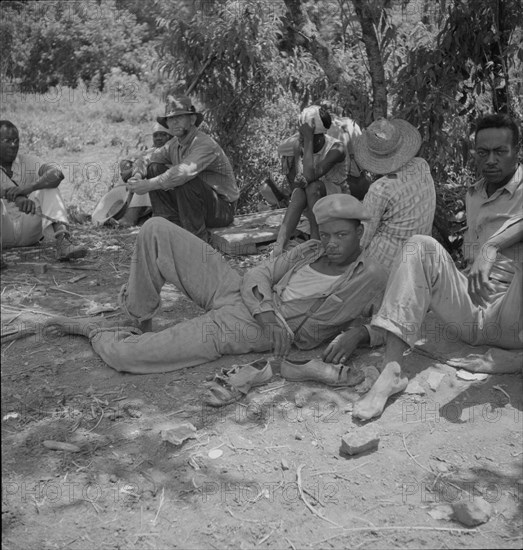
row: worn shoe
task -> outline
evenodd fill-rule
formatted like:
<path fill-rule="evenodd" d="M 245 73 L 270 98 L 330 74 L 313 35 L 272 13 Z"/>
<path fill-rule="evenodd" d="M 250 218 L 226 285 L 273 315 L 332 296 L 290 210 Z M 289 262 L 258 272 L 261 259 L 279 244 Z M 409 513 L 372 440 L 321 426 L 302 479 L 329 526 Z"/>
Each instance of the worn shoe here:
<path fill-rule="evenodd" d="M 218 373 L 204 396 L 204 401 L 207 405 L 215 407 L 221 407 L 236 402 L 249 392 L 251 388 L 265 384 L 272 378 L 273 374 L 270 362 L 265 360 L 256 360 L 251 363 L 243 365 L 234 365 L 230 368 L 224 368 Z"/>
<path fill-rule="evenodd" d="M 280 371 L 282 377 L 290 381 L 300 382 L 301 381 L 313 381 L 322 383 L 330 386 L 345 387 L 354 386 L 361 383 L 365 378 L 365 374 L 360 369 L 346 365 L 325 363 L 318 359 L 313 359 L 306 361 L 297 360 L 293 361 L 286 359 L 282 361 Z"/>
<path fill-rule="evenodd" d="M 58 261 L 66 261 L 71 259 L 75 259 L 82 258 L 86 256 L 88 252 L 87 248 L 81 245 L 75 245 L 71 242 L 70 238 L 66 235 L 61 235 L 56 238 L 56 257 Z"/>

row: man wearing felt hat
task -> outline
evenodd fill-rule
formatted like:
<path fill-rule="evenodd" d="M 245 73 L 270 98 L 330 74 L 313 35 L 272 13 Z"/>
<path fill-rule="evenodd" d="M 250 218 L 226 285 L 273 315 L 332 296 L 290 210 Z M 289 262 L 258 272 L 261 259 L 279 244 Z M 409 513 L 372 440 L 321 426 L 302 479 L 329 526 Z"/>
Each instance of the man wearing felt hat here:
<path fill-rule="evenodd" d="M 421 137 L 417 129 L 405 120 L 397 119 L 379 119 L 371 124 L 363 133 L 354 139 L 354 153 L 356 162 L 361 169 L 383 176 L 372 184 L 363 201 L 372 218 L 366 223 L 361 245 L 380 263 L 389 271 L 404 242 L 410 237 L 417 234 L 430 235 L 432 228 L 436 204 L 436 197 L 434 184 L 427 161 L 417 156 L 421 143 Z"/>
<path fill-rule="evenodd" d="M 239 196 L 239 192 L 230 162 L 221 147 L 209 136 L 197 129 L 203 120 L 203 115 L 197 112 L 190 99 L 184 96 L 178 97 L 168 96 L 165 109 L 165 115 L 156 118 L 159 124 L 166 125 L 175 138 L 164 147 L 151 155 L 147 162 L 133 168 L 133 176 L 127 181 L 127 186 L 130 191 L 139 195 L 149 193 L 154 216 L 163 217 L 207 241 L 209 237 L 207 227 L 224 227 L 232 223 L 234 217 L 235 203 Z"/>
<path fill-rule="evenodd" d="M 152 318 L 160 305 L 161 290 L 164 283 L 171 283 L 206 310 L 205 314 L 154 333 L 150 332 L 129 338 L 129 331 L 111 332 L 93 331 L 92 320 L 54 319 L 49 323 L 90 338 L 94 349 L 106 363 L 117 370 L 138 373 L 166 372 L 215 360 L 225 354 L 242 354 L 250 352 L 271 352 L 280 357 L 287 356 L 293 343 L 298 349 L 311 349 L 339 334 L 340 330 L 348 329 L 356 345 L 364 342 L 375 343 L 372 329 L 361 326 L 360 318 L 370 317 L 380 305 L 387 277 L 385 270 L 361 250 L 360 241 L 363 230 L 361 223 L 370 217 L 360 201 L 349 195 L 332 194 L 315 202 L 314 213 L 319 224 L 320 240 L 310 240 L 277 257 L 252 268 L 242 276 L 229 266 L 214 249 L 185 230 L 160 218 L 152 218 L 145 223 L 137 239 L 128 283 L 121 289 L 120 306 L 144 330 L 152 330 Z M 312 366 L 301 378 L 349 385 L 353 378 L 348 367 L 342 366 L 345 357 L 340 353 L 328 358 L 332 365 Z M 214 405 L 221 399 L 214 395 Z"/>
<path fill-rule="evenodd" d="M 136 163 L 144 164 L 144 160 L 150 157 L 155 150 L 165 145 L 174 136 L 167 127 L 155 122 L 152 128 L 152 147 L 132 153 L 118 163 L 122 183 L 117 185 L 104 195 L 95 208 L 92 214 L 93 223 L 100 225 L 116 221 L 120 227 L 127 227 L 141 224 L 152 214 L 151 203 L 148 194 L 138 195 L 128 191 L 125 184 L 131 177 Z"/>

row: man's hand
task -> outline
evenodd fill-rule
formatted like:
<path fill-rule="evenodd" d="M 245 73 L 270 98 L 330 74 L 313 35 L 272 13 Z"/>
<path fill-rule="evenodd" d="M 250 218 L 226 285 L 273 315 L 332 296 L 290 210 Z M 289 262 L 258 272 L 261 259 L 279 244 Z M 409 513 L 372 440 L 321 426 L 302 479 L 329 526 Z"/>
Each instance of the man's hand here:
<path fill-rule="evenodd" d="M 494 245 L 484 244 L 481 248 L 472 266 L 468 275 L 468 292 L 473 303 L 477 306 L 486 307 L 490 300 L 490 293 L 494 291 L 494 287 L 489 280 L 489 275 L 496 259 L 498 250 Z"/>
<path fill-rule="evenodd" d="M 336 337 L 327 347 L 323 354 L 323 360 L 328 363 L 335 363 L 333 364 L 345 363 L 350 357 L 358 346 L 361 344 L 369 342 L 369 335 L 367 330 L 363 327 L 358 327 L 356 328 L 352 328 Z"/>
<path fill-rule="evenodd" d="M 274 348 L 274 353 L 276 357 L 284 358 L 289 354 L 292 343 L 292 338 L 288 331 L 283 327 L 280 324 L 274 312 L 271 311 L 265 312 L 255 315 L 255 319 L 263 328 L 266 331 L 273 343 Z"/>
<path fill-rule="evenodd" d="M 26 196 L 26 192 L 22 189 L 19 187 L 14 186 L 16 187 L 11 187 L 6 190 L 5 195 L 5 199 L 10 202 L 14 202 L 17 197 L 20 196 L 24 197 Z"/>
<path fill-rule="evenodd" d="M 36 214 L 36 207 L 35 203 L 31 200 L 22 195 L 20 195 L 15 198 L 14 203 L 18 207 L 20 211 L 26 214 Z"/>
<path fill-rule="evenodd" d="M 295 179 L 294 177 L 293 187 L 296 188 L 304 189 L 308 186 L 308 182 L 303 173 L 298 173 L 300 174 L 296 174 Z"/>
<path fill-rule="evenodd" d="M 136 194 L 141 195 L 145 194 L 151 191 L 151 187 L 147 179 L 143 179 L 140 174 L 136 174 L 129 179 L 126 184 L 127 189 L 132 192 Z"/>

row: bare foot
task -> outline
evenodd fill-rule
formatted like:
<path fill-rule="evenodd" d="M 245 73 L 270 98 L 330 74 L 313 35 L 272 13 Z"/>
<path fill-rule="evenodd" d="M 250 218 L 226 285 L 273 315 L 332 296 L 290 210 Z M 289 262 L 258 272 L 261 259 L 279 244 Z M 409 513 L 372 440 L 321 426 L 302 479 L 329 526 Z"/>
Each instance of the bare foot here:
<path fill-rule="evenodd" d="M 408 383 L 408 378 L 403 376 L 400 364 L 394 361 L 386 364 L 381 374 L 367 395 L 366 395 L 354 405 L 353 412 L 353 417 L 363 420 L 367 420 L 381 415 L 389 397 L 404 390 Z"/>
<path fill-rule="evenodd" d="M 89 337 L 93 330 L 104 328 L 115 328 L 129 326 L 125 321 L 109 321 L 102 318 L 94 318 L 90 317 L 73 319 L 63 316 L 57 316 L 49 319 L 45 322 L 45 327 L 53 327 L 66 334 L 73 334 L 89 338 Z"/>

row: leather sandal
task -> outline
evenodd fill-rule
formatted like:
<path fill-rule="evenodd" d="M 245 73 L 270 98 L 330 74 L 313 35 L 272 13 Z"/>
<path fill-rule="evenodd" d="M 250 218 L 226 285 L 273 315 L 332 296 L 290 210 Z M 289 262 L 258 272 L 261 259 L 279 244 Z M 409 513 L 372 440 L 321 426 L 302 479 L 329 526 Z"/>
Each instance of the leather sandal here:
<path fill-rule="evenodd" d="M 300 382 L 301 381 L 312 381 L 319 382 L 332 387 L 351 387 L 359 384 L 365 379 L 365 375 L 361 369 L 349 365 L 325 363 L 318 359 L 306 360 L 308 361 L 298 360 L 293 361 L 287 360 L 283 360 L 281 364 L 281 376 L 290 381 Z"/>
<path fill-rule="evenodd" d="M 249 392 L 251 388 L 265 384 L 272 378 L 273 374 L 270 362 L 265 360 L 257 360 L 244 365 L 234 365 L 229 368 L 224 368 L 217 374 L 204 395 L 204 400 L 205 404 L 215 407 L 221 407 L 236 402 Z"/>

